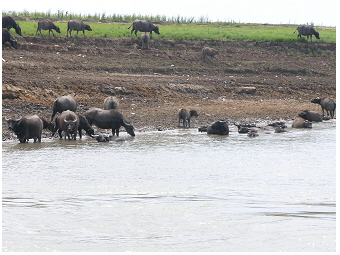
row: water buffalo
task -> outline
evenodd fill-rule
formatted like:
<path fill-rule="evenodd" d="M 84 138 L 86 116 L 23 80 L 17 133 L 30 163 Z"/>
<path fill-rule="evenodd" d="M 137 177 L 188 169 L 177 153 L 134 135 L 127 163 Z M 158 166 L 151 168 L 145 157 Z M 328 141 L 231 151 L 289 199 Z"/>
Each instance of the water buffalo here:
<path fill-rule="evenodd" d="M 211 58 L 211 63 L 213 63 L 214 57 L 215 55 L 219 55 L 218 51 L 212 48 L 208 47 L 204 47 L 202 50 L 204 61 L 205 63 L 206 61 L 206 56 L 210 56 Z"/>
<path fill-rule="evenodd" d="M 138 31 L 145 32 L 150 32 L 151 35 L 153 31 L 157 34 L 160 34 L 158 26 L 156 26 L 149 21 L 145 20 L 135 20 L 132 25 L 128 28 L 129 30 L 131 27 L 131 26 L 133 27 L 131 31 L 131 35 L 135 30 L 135 34 L 137 38 L 137 33 Z"/>
<path fill-rule="evenodd" d="M 70 20 L 68 23 L 67 34 L 67 38 L 68 36 L 68 32 L 70 35 L 70 37 L 72 37 L 71 34 L 72 30 L 78 31 L 76 37 L 78 37 L 79 30 L 80 31 L 84 32 L 83 33 L 84 38 L 86 38 L 85 34 L 85 30 L 92 31 L 91 27 L 89 25 L 85 24 L 81 21 Z"/>
<path fill-rule="evenodd" d="M 122 114 L 119 112 L 113 109 L 109 110 L 105 110 L 98 108 L 90 108 L 85 114 L 85 116 L 91 126 L 94 124 L 99 128 L 106 129 L 112 129 L 112 133 L 113 137 L 115 134 L 115 132 L 118 137 L 119 135 L 119 129 L 122 125 L 131 136 L 135 136 L 134 129 L 134 128 L 131 124 L 127 123 Z"/>
<path fill-rule="evenodd" d="M 314 111 L 313 111 L 306 110 L 298 114 L 298 116 L 304 119 L 309 121 L 320 122 L 322 121 L 322 116 L 318 113 Z"/>
<path fill-rule="evenodd" d="M 103 105 L 104 110 L 107 110 L 114 109 L 118 110 L 119 106 L 119 102 L 117 98 L 112 96 L 107 97 L 104 101 L 104 107 Z"/>
<path fill-rule="evenodd" d="M 61 114 L 56 120 L 55 130 L 59 130 L 58 131 L 60 138 L 63 138 L 61 134 L 63 130 L 65 134 L 65 140 L 67 135 L 69 141 L 71 136 L 72 140 L 76 140 L 77 130 L 78 130 L 80 121 L 77 115 L 73 111 L 67 110 L 61 113 Z M 55 133 L 51 134 L 54 135 L 54 134 Z"/>
<path fill-rule="evenodd" d="M 70 95 L 66 95 L 68 96 L 62 96 L 55 100 L 54 104 L 53 105 L 53 111 L 52 115 L 51 120 L 52 121 L 54 117 L 57 112 L 62 113 L 63 111 L 70 110 L 74 112 L 77 110 L 77 104 L 75 99 L 74 96 Z"/>
<path fill-rule="evenodd" d="M 292 124 L 292 128 L 312 128 L 312 122 L 301 118 L 299 117 L 295 119 Z"/>
<path fill-rule="evenodd" d="M 181 119 L 183 122 L 183 126 L 184 128 L 189 127 L 190 129 L 190 118 L 194 116 L 197 117 L 198 115 L 196 111 L 194 110 L 190 110 L 190 115 L 186 109 L 181 109 L 178 114 L 179 118 L 179 121 L 178 126 L 180 126 Z"/>
<path fill-rule="evenodd" d="M 80 131 L 85 130 L 86 134 L 90 136 L 91 137 L 95 136 L 94 135 L 94 130 L 89 124 L 85 117 L 82 116 L 78 114 L 77 115 L 79 119 L 79 128 L 78 126 L 79 137 L 82 138 L 82 132 Z"/>
<path fill-rule="evenodd" d="M 249 137 L 254 137 L 259 136 L 258 131 L 259 130 L 255 127 L 250 127 L 252 128 L 249 128 L 247 135 Z"/>
<path fill-rule="evenodd" d="M 51 30 L 54 37 L 54 35 L 55 35 L 53 31 L 53 28 L 57 33 L 61 33 L 60 30 L 61 29 L 57 26 L 51 21 L 46 19 L 47 20 L 42 20 L 38 22 L 38 27 L 36 33 L 37 36 L 38 30 L 42 36 L 41 30 L 49 30 L 49 37 L 50 35 Z"/>
<path fill-rule="evenodd" d="M 45 119 L 41 117 L 39 118 L 42 120 L 43 124 L 43 129 L 47 129 L 52 132 L 54 132 L 55 128 L 54 124 L 51 122 L 49 122 Z"/>
<path fill-rule="evenodd" d="M 329 116 L 329 114 L 332 119 L 334 118 L 334 114 L 336 107 L 336 103 L 334 101 L 327 97 L 321 98 L 318 97 L 310 101 L 313 103 L 315 103 L 321 105 L 322 110 L 323 114 L 324 117 L 324 110 L 326 110 L 327 114 L 327 116 Z"/>
<path fill-rule="evenodd" d="M 8 119 L 7 115 L 4 120 L 6 120 L 8 124 L 8 129 L 13 130 L 20 142 L 20 143 L 24 143 L 28 142 L 28 140 L 33 138 L 35 143 L 38 139 L 38 142 L 41 142 L 41 138 L 43 126 L 43 121 L 36 115 L 26 115 L 23 117 L 18 118 L 20 119 Z"/>
<path fill-rule="evenodd" d="M 309 38 L 310 35 L 311 41 L 312 43 L 312 37 L 314 34 L 316 38 L 320 40 L 319 33 L 315 31 L 315 30 L 312 26 L 308 25 L 301 25 L 299 26 L 298 26 L 296 30 L 294 31 L 293 35 L 297 29 L 298 33 L 298 38 L 299 36 L 301 39 L 301 35 L 306 36 L 307 36 L 307 42 Z"/>
<path fill-rule="evenodd" d="M 142 45 L 142 49 L 148 49 L 149 51 L 149 46 L 150 38 L 149 34 L 147 34 L 146 32 L 142 34 L 141 37 Z"/>
<path fill-rule="evenodd" d="M 19 25 L 20 24 L 17 24 L 13 18 L 9 16 L 2 16 L 2 28 L 6 28 L 7 30 L 11 30 L 9 29 L 14 28 L 17 34 L 21 36 L 22 36 L 21 29 Z"/>
<path fill-rule="evenodd" d="M 6 42 L 9 42 L 13 48 L 18 49 L 17 39 L 16 41 L 10 34 L 8 30 L 4 29 L 2 29 L 2 42 L 3 46 Z"/>
<path fill-rule="evenodd" d="M 253 127 L 257 127 L 256 126 L 255 124 L 239 124 L 241 125 L 236 125 L 238 128 L 238 133 L 242 134 L 247 133 L 248 133 L 249 129 L 249 128 Z"/>
<path fill-rule="evenodd" d="M 209 126 L 207 130 L 207 134 L 225 135 L 228 135 L 229 133 L 229 128 L 226 122 L 227 121 L 221 120 L 219 121 L 218 121 Z"/>

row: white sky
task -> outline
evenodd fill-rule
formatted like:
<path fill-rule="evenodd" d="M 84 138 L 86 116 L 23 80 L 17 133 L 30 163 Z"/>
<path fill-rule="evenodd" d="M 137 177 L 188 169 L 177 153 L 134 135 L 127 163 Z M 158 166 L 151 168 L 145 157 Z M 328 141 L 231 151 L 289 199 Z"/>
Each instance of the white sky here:
<path fill-rule="evenodd" d="M 336 0 L 230 0 L 131 0 L 82 0 L 78 1 L 68 0 L 59 0 L 55 1 L 43 0 L 17 0 L 13 1 L 7 1 L 8 7 L 1 3 L 3 11 L 21 11 L 26 10 L 31 12 L 35 11 L 57 13 L 58 10 L 67 11 L 76 14 L 101 14 L 105 13 L 106 15 L 115 14 L 120 14 L 165 15 L 168 17 L 178 16 L 190 18 L 191 17 L 198 19 L 203 16 L 213 21 L 232 21 L 246 23 L 298 24 L 314 23 L 314 25 L 332 26 L 336 26 Z"/>

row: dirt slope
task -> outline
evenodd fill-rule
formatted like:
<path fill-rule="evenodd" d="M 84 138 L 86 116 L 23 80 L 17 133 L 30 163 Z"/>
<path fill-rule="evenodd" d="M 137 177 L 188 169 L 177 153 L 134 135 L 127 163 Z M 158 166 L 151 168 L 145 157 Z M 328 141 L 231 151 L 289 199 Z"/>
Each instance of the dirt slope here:
<path fill-rule="evenodd" d="M 321 112 L 320 108 L 309 101 L 317 96 L 329 96 L 336 100 L 336 75 L 335 44 L 293 42 L 295 43 L 267 42 L 181 41 L 152 39 L 150 50 L 141 50 L 141 43 L 139 39 L 75 38 L 39 36 L 18 36 L 19 50 L 12 49 L 9 44 L 3 45 L 2 58 L 7 62 L 2 62 L 2 87 L 3 141 L 12 136 L 8 131 L 4 116 L 15 117 L 31 113 L 37 114 L 49 120 L 51 115 L 53 102 L 59 96 L 75 92 L 79 107 L 79 112 L 83 114 L 91 107 L 101 107 L 106 96 L 115 95 L 120 101 L 120 110 L 128 121 L 132 122 L 137 131 L 148 130 L 177 128 L 178 122 L 177 114 L 180 108 L 196 109 L 200 115 L 192 121 L 192 127 L 204 126 L 220 119 L 228 119 L 229 123 L 259 120 L 292 119 L 301 111 L 307 109 Z M 213 47 L 220 51 L 214 62 L 203 62 L 201 50 L 205 46 Z"/>

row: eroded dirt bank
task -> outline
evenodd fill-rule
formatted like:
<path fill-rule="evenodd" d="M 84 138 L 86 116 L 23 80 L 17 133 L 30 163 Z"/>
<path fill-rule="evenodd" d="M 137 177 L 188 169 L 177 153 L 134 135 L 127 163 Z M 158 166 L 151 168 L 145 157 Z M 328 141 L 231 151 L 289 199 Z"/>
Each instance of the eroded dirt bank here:
<path fill-rule="evenodd" d="M 53 102 L 59 96 L 75 92 L 81 114 L 91 107 L 102 107 L 105 96 L 114 95 L 120 100 L 120 110 L 128 121 L 132 122 L 137 131 L 178 128 L 178 112 L 180 108 L 194 109 L 198 111 L 199 116 L 192 121 L 192 127 L 204 126 L 220 119 L 228 120 L 231 124 L 235 122 L 249 122 L 259 120 L 293 119 L 302 110 L 315 110 L 321 113 L 321 108 L 309 101 L 317 96 L 328 96 L 336 100 L 336 44 L 293 42 L 294 43 L 265 42 L 184 41 L 160 40 L 154 35 L 150 50 L 141 50 L 141 42 L 137 39 L 75 38 L 39 36 L 25 36 L 17 38 L 20 46 L 17 51 L 7 44 L 3 46 L 2 57 L 6 62 L 2 62 L 2 136 L 4 141 L 12 136 L 4 120 L 5 116 L 13 117 L 33 113 L 50 120 Z M 220 51 L 213 64 L 208 61 L 204 63 L 201 51 L 204 46 L 211 46 Z M 45 136 L 51 135 L 44 131 Z"/>

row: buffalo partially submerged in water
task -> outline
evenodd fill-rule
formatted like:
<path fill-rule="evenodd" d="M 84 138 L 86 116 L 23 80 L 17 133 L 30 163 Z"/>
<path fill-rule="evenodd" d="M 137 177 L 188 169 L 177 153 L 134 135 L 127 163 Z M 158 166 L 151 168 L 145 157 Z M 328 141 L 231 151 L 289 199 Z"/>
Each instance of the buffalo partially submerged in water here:
<path fill-rule="evenodd" d="M 117 98 L 113 96 L 108 96 L 110 97 L 107 97 L 104 101 L 103 109 L 106 110 L 114 109 L 118 110 L 119 108 L 119 102 Z"/>
<path fill-rule="evenodd" d="M 298 31 L 298 38 L 299 36 L 301 39 L 301 35 L 306 36 L 307 36 L 307 42 L 309 38 L 310 35 L 310 37 L 312 42 L 312 38 L 313 34 L 317 39 L 320 39 L 318 31 L 317 33 L 314 28 L 310 25 L 301 25 L 299 26 L 298 26 L 296 30 Z M 296 32 L 295 30 L 293 34 Z"/>
<path fill-rule="evenodd" d="M 190 115 L 189 112 L 185 109 L 181 109 L 179 112 L 178 117 L 179 115 L 179 121 L 178 126 L 180 126 L 180 123 L 182 119 L 183 125 L 184 128 L 189 127 L 190 129 L 190 118 L 195 116 L 196 118 L 198 115 L 196 110 L 190 110 Z"/>
<path fill-rule="evenodd" d="M 312 111 L 306 110 L 298 114 L 298 116 L 306 120 L 311 121 L 317 122 L 321 122 L 323 118 L 322 117 L 320 114 L 314 111 Z"/>
<path fill-rule="evenodd" d="M 312 122 L 301 118 L 299 117 L 295 119 L 292 124 L 292 128 L 312 128 Z"/>
<path fill-rule="evenodd" d="M 207 128 L 207 134 L 225 135 L 229 135 L 229 127 L 225 120 L 221 120 L 214 123 Z"/>
<path fill-rule="evenodd" d="M 122 125 L 131 136 L 135 136 L 134 129 L 132 125 L 127 122 L 121 113 L 113 109 L 109 110 L 105 110 L 98 108 L 90 108 L 85 114 L 85 116 L 91 126 L 94 124 L 95 125 L 99 128 L 106 129 L 112 129 L 112 135 L 117 134 L 115 135 L 119 136 L 119 129 Z"/>
<path fill-rule="evenodd" d="M 158 26 L 156 26 L 151 22 L 147 20 L 135 20 L 131 26 L 127 29 L 130 29 L 132 25 L 131 35 L 135 30 L 135 34 L 137 38 L 137 33 L 138 31 L 145 32 L 150 32 L 151 35 L 153 31 L 154 32 L 157 34 L 160 34 Z"/>
<path fill-rule="evenodd" d="M 77 131 L 79 127 L 80 121 L 77 115 L 73 112 L 69 110 L 66 111 L 62 112 L 60 116 L 56 119 L 55 131 L 59 130 L 58 131 L 60 138 L 62 138 L 62 132 L 63 130 L 65 134 L 65 138 L 66 140 L 66 135 L 70 141 L 70 139 L 76 140 Z M 55 133 L 51 134 L 54 135 L 54 134 Z"/>
<path fill-rule="evenodd" d="M 38 27 L 36 32 L 36 36 L 39 31 L 41 36 L 42 35 L 41 30 L 49 30 L 49 35 L 50 37 L 50 32 L 52 32 L 53 36 L 55 35 L 53 31 L 54 29 L 57 33 L 61 33 L 60 30 L 61 29 L 52 22 L 53 21 L 47 20 L 42 20 L 38 22 Z"/>
<path fill-rule="evenodd" d="M 41 138 L 43 126 L 43 121 L 36 115 L 26 115 L 23 117 L 18 118 L 20 119 L 8 119 L 8 117 L 5 117 L 5 121 L 6 120 L 8 124 L 8 129 L 13 130 L 20 142 L 20 143 L 24 143 L 28 142 L 29 139 L 34 139 L 35 143 L 36 141 L 41 142 Z"/>
<path fill-rule="evenodd" d="M 74 112 L 77 110 L 77 104 L 75 99 L 74 96 L 70 95 L 66 95 L 68 96 L 62 96 L 55 100 L 54 104 L 53 105 L 53 111 L 52 115 L 51 120 L 52 121 L 56 113 L 62 113 L 63 111 L 70 110 Z"/>
<path fill-rule="evenodd" d="M 323 114 L 324 117 L 325 116 L 324 111 L 325 109 L 328 117 L 329 116 L 329 114 L 332 119 L 334 118 L 334 114 L 336 107 L 336 103 L 334 101 L 327 97 L 321 98 L 318 97 L 310 101 L 313 103 L 318 104 L 321 106 Z"/>
<path fill-rule="evenodd" d="M 72 37 L 71 33 L 73 29 L 74 30 L 78 32 L 77 33 L 76 37 L 78 37 L 79 30 L 80 31 L 84 32 L 83 33 L 84 38 L 86 38 L 85 35 L 85 30 L 92 31 L 91 27 L 89 25 L 85 24 L 81 21 L 70 20 L 68 23 L 67 34 L 67 38 L 68 36 L 68 32 L 70 35 L 70 37 Z"/>
<path fill-rule="evenodd" d="M 2 28 L 6 28 L 8 31 L 12 28 L 14 28 L 17 34 L 21 36 L 22 36 L 21 29 L 19 25 L 15 21 L 12 17 L 5 15 L 7 16 L 2 16 Z"/>
<path fill-rule="evenodd" d="M 3 46 L 6 42 L 9 42 L 13 48 L 18 49 L 17 39 L 16 41 L 11 35 L 8 30 L 2 29 L 2 42 Z"/>

